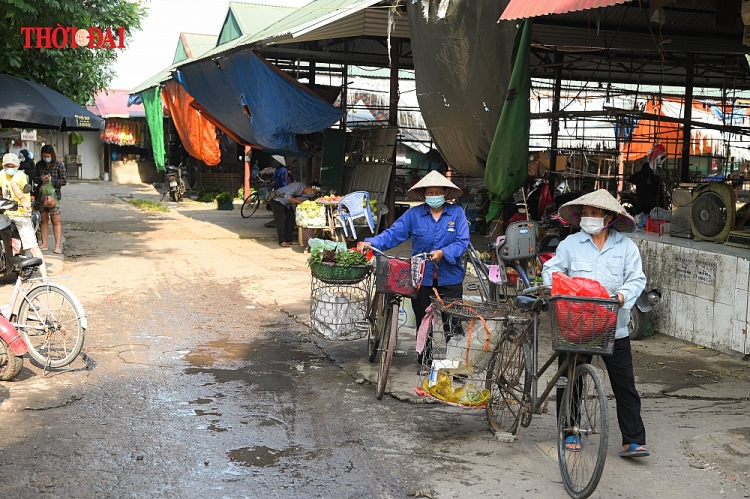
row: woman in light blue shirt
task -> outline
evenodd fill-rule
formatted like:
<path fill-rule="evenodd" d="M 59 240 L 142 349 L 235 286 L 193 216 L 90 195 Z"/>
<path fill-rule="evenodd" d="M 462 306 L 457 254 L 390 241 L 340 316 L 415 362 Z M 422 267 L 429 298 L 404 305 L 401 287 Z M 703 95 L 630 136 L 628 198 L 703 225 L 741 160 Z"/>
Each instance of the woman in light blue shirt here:
<path fill-rule="evenodd" d="M 581 232 L 569 236 L 559 244 L 555 257 L 544 263 L 543 274 L 544 284 L 551 284 L 552 272 L 561 272 L 571 277 L 586 277 L 599 281 L 612 296 L 617 296 L 620 302 L 613 355 L 602 357 L 607 368 L 613 393 L 616 400 L 618 421 L 622 437 L 622 457 L 646 457 L 650 454 L 645 445 L 646 435 L 640 412 L 640 398 L 635 386 L 632 357 L 628 327 L 630 319 L 630 310 L 645 287 L 646 280 L 638 247 L 628 237 L 621 235 L 621 231 L 632 231 L 635 227 L 635 221 L 608 191 L 601 189 L 564 204 L 560 209 L 560 216 L 572 224 L 581 227 Z M 580 450 L 580 443 L 574 435 L 565 440 L 569 451 Z"/>

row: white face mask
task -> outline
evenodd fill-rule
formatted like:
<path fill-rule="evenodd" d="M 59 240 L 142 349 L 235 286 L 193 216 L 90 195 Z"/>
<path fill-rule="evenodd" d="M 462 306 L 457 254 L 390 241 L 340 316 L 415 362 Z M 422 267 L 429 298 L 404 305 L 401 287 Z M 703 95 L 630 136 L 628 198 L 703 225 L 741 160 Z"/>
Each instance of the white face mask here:
<path fill-rule="evenodd" d="M 592 217 L 582 217 L 580 222 L 580 226 L 582 230 L 592 235 L 599 234 L 605 229 L 604 222 L 605 217 L 600 218 Z"/>

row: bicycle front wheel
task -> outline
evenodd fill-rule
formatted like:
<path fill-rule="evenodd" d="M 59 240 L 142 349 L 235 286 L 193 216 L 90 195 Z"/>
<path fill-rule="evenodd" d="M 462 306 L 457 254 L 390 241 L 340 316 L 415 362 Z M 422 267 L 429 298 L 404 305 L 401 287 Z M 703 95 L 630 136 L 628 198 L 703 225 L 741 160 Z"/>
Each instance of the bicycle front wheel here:
<path fill-rule="evenodd" d="M 28 352 L 32 358 L 46 367 L 56 368 L 70 364 L 82 350 L 85 334 L 85 330 L 73 301 L 65 291 L 56 287 L 41 285 L 32 289 L 23 300 L 19 308 L 17 320 L 18 329 L 28 346 Z"/>
<path fill-rule="evenodd" d="M 524 339 L 519 330 L 515 328 L 509 328 L 504 332 L 487 371 L 485 387 L 489 390 L 491 395 L 486 407 L 487 418 L 493 432 L 516 434 L 525 411 L 530 411 L 531 369 L 530 365 L 531 357 L 529 344 Z"/>
<path fill-rule="evenodd" d="M 585 363 L 577 366 L 572 380 L 569 380 L 564 392 L 558 416 L 558 436 L 557 440 L 559 464 L 563 481 L 568 494 L 575 499 L 588 498 L 595 490 L 601 477 L 605 463 L 608 440 L 608 414 L 606 396 L 601 379 L 592 365 Z"/>
<path fill-rule="evenodd" d="M 396 341 L 398 325 L 398 303 L 394 303 L 391 307 L 386 308 L 386 315 L 382 321 L 383 327 L 380 336 L 381 340 L 380 351 L 380 361 L 377 384 L 376 396 L 378 400 L 382 399 L 386 387 L 388 374 L 390 369 L 393 357 Z"/>
<path fill-rule="evenodd" d="M 246 197 L 242 205 L 241 210 L 241 214 L 242 218 L 248 218 L 252 216 L 257 210 L 260 204 L 260 199 L 256 193 L 252 193 Z"/>

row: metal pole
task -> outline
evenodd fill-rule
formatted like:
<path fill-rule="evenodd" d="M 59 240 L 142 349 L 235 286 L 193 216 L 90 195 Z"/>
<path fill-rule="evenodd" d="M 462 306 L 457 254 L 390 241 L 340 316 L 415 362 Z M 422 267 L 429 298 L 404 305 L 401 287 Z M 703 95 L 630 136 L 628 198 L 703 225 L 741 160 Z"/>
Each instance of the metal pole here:
<path fill-rule="evenodd" d="M 681 175 L 680 176 L 681 182 L 689 182 L 690 178 L 690 156 L 691 134 L 692 107 L 693 101 L 693 87 L 694 65 L 694 54 L 690 53 L 687 58 L 685 82 L 686 81 L 684 120 L 683 131 Z"/>
<path fill-rule="evenodd" d="M 394 37 L 391 41 L 391 45 L 390 90 L 389 113 L 389 123 L 391 127 L 398 127 L 399 76 L 400 39 Z M 390 228 L 395 220 L 395 192 L 396 170 L 396 155 L 397 151 L 395 139 L 392 158 L 391 172 L 388 190 L 387 203 L 388 210 L 387 219 L 387 223 Z"/>
<path fill-rule="evenodd" d="M 554 57 L 555 67 L 555 73 L 554 92 L 552 110 L 553 117 L 551 131 L 550 158 L 550 163 L 549 170 L 553 172 L 556 171 L 557 158 L 558 154 L 557 148 L 558 146 L 559 124 L 559 117 L 562 79 L 564 56 L 563 52 L 555 51 Z"/>

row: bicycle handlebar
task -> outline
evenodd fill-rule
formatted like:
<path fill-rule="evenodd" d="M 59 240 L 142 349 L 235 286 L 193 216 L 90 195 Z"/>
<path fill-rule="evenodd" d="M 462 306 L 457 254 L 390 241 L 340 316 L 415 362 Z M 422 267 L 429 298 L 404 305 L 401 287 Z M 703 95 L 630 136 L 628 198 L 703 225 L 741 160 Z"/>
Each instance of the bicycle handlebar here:
<path fill-rule="evenodd" d="M 401 257 L 389 255 L 378 249 L 372 246 L 364 248 L 371 250 L 380 255 L 389 258 L 397 258 L 402 259 L 419 257 L 423 257 L 428 260 L 432 260 L 431 253 L 422 253 L 410 256 L 411 257 Z"/>

